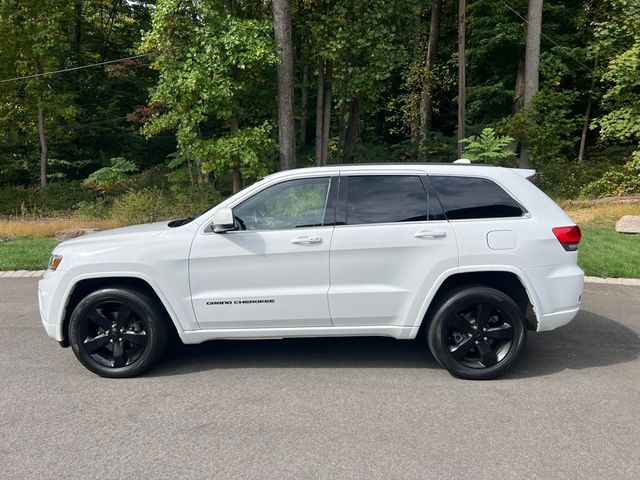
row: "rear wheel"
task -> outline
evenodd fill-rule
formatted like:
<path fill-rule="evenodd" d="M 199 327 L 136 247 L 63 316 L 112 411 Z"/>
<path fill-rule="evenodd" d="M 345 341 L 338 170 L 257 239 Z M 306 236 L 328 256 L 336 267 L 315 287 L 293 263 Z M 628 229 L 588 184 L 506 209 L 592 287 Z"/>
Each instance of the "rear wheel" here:
<path fill-rule="evenodd" d="M 142 373 L 158 361 L 166 349 L 168 341 L 167 321 L 165 312 L 150 298 L 142 292 L 135 290 L 115 287 L 101 289 L 91 293 L 81 301 L 73 311 L 69 325 L 69 337 L 72 348 L 79 361 L 91 371 L 101 376 L 118 378 L 131 377 Z"/>
<path fill-rule="evenodd" d="M 508 295 L 496 289 L 485 287 L 468 287 L 456 291 L 438 305 L 431 319 L 428 332 L 428 343 L 433 356 L 454 376 L 467 379 L 490 379 L 500 376 L 510 367 L 520 354 L 526 342 L 526 327 L 525 320 L 519 307 Z"/>

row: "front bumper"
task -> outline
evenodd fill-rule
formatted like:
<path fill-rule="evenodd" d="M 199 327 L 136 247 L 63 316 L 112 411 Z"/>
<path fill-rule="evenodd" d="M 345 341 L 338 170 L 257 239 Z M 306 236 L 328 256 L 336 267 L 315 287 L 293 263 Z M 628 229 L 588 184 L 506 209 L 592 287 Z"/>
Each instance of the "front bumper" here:
<path fill-rule="evenodd" d="M 55 293 L 59 285 L 62 272 L 57 272 L 47 271 L 38 284 L 38 292 L 39 310 L 43 326 L 48 336 L 59 342 L 65 342 L 62 330 L 61 316 L 59 315 L 60 309 L 59 301 L 56 301 Z"/>

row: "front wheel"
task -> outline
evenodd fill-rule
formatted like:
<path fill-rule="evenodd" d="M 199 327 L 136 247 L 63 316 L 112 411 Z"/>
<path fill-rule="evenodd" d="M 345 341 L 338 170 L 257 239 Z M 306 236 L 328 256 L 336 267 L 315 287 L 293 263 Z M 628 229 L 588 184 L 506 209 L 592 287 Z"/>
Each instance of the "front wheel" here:
<path fill-rule="evenodd" d="M 438 305 L 431 318 L 428 333 L 428 344 L 433 355 L 452 375 L 459 378 L 480 380 L 496 378 L 504 373 L 515 361 L 523 349 L 526 342 L 526 324 L 521 310 L 509 296 L 498 290 L 487 287 L 468 287 L 456 291 Z"/>
<path fill-rule="evenodd" d="M 140 374 L 157 362 L 166 349 L 169 340 L 166 315 L 156 302 L 140 291 L 131 289 L 114 287 L 97 290 L 86 296 L 75 308 L 70 319 L 69 328 L 70 343 L 77 358 L 86 368 L 100 376 L 118 378 L 131 377 Z"/>

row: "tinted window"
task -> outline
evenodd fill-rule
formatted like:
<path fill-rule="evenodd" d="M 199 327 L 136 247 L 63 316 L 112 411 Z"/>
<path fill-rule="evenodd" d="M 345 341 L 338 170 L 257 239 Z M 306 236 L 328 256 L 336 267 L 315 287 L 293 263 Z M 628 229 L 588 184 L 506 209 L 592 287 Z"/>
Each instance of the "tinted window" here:
<path fill-rule="evenodd" d="M 233 209 L 234 215 L 240 224 L 242 229 L 251 230 L 270 230 L 322 226 L 324 217 L 330 181 L 330 177 L 292 180 L 280 183 L 267 188 L 261 191 Z"/>
<path fill-rule="evenodd" d="M 427 197 L 419 176 L 348 176 L 348 185 L 346 223 L 350 225 L 359 224 L 419 221 L 427 220 L 428 206 Z"/>
<path fill-rule="evenodd" d="M 521 207 L 500 187 L 492 181 L 486 179 L 469 177 L 437 176 L 429 176 L 430 183 L 438 196 L 449 220 L 462 219 L 495 218 L 504 217 L 520 217 L 523 213 Z"/>

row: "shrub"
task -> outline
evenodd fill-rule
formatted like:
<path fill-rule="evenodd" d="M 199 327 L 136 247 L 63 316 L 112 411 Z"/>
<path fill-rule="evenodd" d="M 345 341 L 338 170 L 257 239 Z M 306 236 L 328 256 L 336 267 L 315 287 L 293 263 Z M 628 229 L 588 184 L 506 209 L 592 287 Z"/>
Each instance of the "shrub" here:
<path fill-rule="evenodd" d="M 615 167 L 609 170 L 600 178 L 587 184 L 580 192 L 580 196 L 584 198 L 599 198 L 613 196 L 640 194 L 640 151 L 633 153 L 631 160 L 622 166 Z"/>
<path fill-rule="evenodd" d="M 91 195 L 82 186 L 81 182 L 60 182 L 49 184 L 46 189 L 10 186 L 0 187 L 0 215 L 35 216 L 69 211 L 79 202 L 91 200 Z"/>
<path fill-rule="evenodd" d="M 515 166 L 515 153 L 509 148 L 509 144 L 515 140 L 511 137 L 498 135 L 493 128 L 484 128 L 480 135 L 468 137 L 459 142 L 466 144 L 463 157 L 473 161 L 479 161 L 485 163 L 511 167 Z"/>
<path fill-rule="evenodd" d="M 136 224 L 153 222 L 176 217 L 176 208 L 170 197 L 160 189 L 153 188 L 137 191 L 130 191 L 115 200 L 113 204 L 112 213 L 114 219 L 124 224 Z"/>
<path fill-rule="evenodd" d="M 91 174 L 84 182 L 85 186 L 93 190 L 97 193 L 104 195 L 114 194 L 123 191 L 128 185 L 131 175 L 137 171 L 137 166 L 132 162 L 120 157 L 110 159 L 111 165 L 106 167 L 102 167 Z"/>

